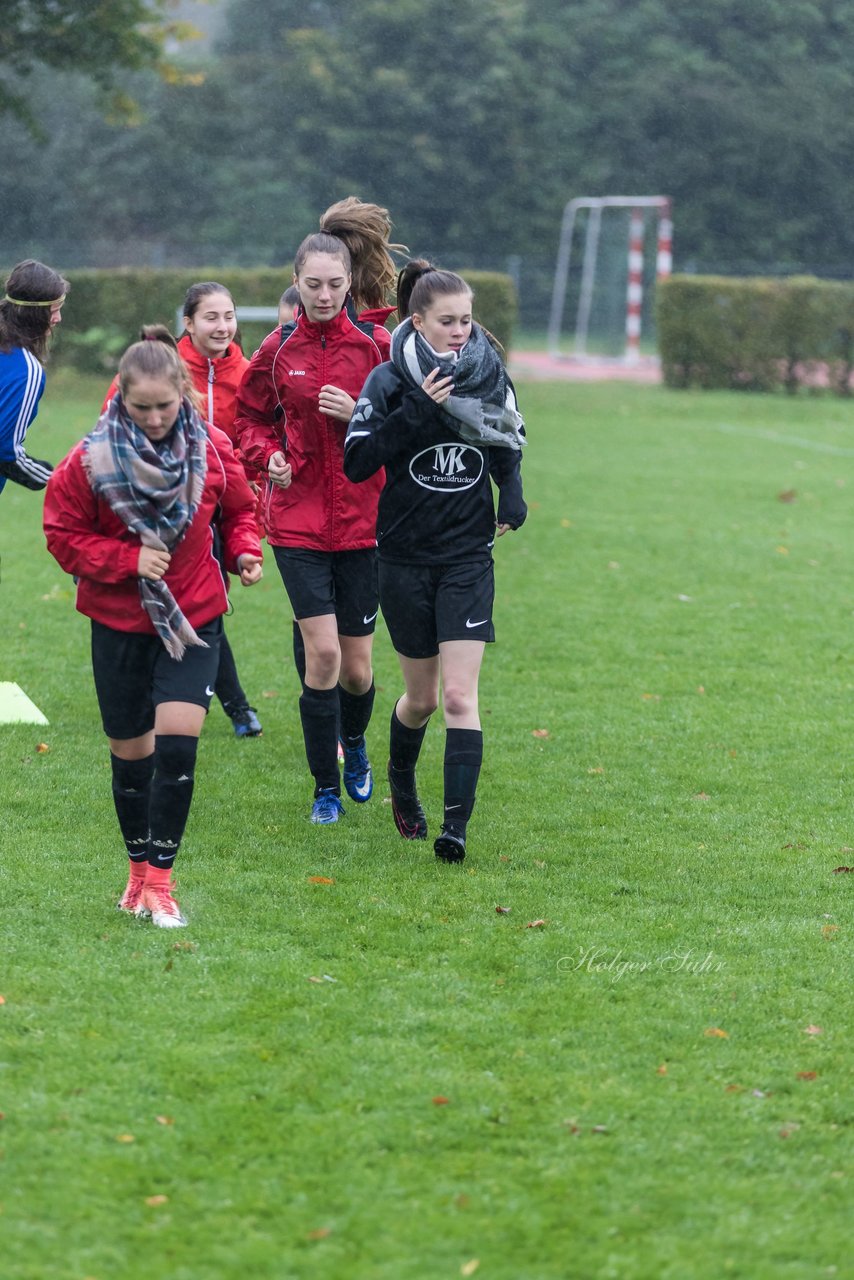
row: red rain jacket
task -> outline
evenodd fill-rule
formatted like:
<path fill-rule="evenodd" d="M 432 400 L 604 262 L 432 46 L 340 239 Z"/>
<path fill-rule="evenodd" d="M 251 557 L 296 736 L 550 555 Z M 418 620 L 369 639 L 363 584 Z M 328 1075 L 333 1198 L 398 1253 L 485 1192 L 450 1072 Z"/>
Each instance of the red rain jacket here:
<path fill-rule="evenodd" d="M 238 391 L 235 426 L 244 460 L 265 470 L 271 454 L 283 449 L 293 471 L 292 484 L 286 489 L 269 484 L 264 519 L 269 544 L 328 552 L 371 548 L 376 545 L 376 511 L 384 480 L 382 470 L 364 484 L 352 484 L 343 473 L 343 446 L 348 424 L 319 413 L 318 396 L 322 385 L 338 386 L 356 400 L 370 371 L 390 357 L 390 335 L 381 324 L 355 319 L 347 307 L 329 322 L 311 323 L 301 312 L 296 323 L 273 330 L 253 356 Z"/>
<path fill-rule="evenodd" d="M 141 543 L 139 537 L 129 531 L 106 503 L 95 497 L 82 466 L 82 442 L 68 454 L 52 474 L 46 493 L 43 523 L 49 550 L 64 570 L 78 579 L 76 605 L 79 612 L 118 631 L 152 633 L 154 629 L 139 599 L 137 568 Z M 227 435 L 210 426 L 207 447 L 207 471 L 201 504 L 173 552 L 165 581 L 188 620 L 196 629 L 227 611 L 228 601 L 222 570 L 214 552 L 211 524 L 216 514 L 228 571 L 238 573 L 237 558 L 243 554 L 262 555 L 254 515 L 255 499 Z"/>

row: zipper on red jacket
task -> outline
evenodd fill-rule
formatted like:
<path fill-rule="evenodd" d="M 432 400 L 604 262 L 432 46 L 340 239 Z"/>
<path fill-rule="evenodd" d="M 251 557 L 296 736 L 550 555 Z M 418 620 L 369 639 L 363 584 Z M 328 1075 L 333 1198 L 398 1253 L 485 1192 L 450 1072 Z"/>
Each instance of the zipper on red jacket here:
<path fill-rule="evenodd" d="M 326 452 L 328 460 L 327 468 L 329 480 L 329 539 L 330 549 L 334 549 L 335 490 L 336 492 L 334 470 L 335 458 L 334 449 L 327 448 Z M 321 386 L 326 384 L 326 370 L 325 365 L 327 342 L 325 333 L 321 325 L 320 337 L 321 353 Z M 329 428 L 327 424 L 327 445 Z M 329 415 L 323 415 L 328 419 Z"/>
<path fill-rule="evenodd" d="M 214 405 L 213 386 L 215 378 L 214 362 L 208 357 L 209 370 L 208 373 L 208 421 L 214 425 Z"/>

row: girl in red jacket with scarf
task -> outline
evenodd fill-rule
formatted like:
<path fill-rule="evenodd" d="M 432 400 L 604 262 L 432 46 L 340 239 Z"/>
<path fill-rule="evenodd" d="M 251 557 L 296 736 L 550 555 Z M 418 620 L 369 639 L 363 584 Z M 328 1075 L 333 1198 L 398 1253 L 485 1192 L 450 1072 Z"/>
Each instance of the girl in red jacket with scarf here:
<path fill-rule="evenodd" d="M 229 291 L 217 282 L 201 282 L 191 286 L 186 294 L 183 310 L 185 331 L 177 345 L 198 396 L 198 406 L 205 419 L 225 433 L 235 445 L 234 424 L 236 389 L 249 363 L 235 339 L 237 325 L 234 301 Z M 220 664 L 215 684 L 215 693 L 231 721 L 237 739 L 261 736 L 262 727 L 255 708 L 250 705 L 238 674 L 234 657 L 227 635 L 223 631 L 220 648 Z M 173 343 L 174 339 L 163 325 L 149 325 L 142 328 L 139 337 Z M 259 496 L 261 477 L 256 468 L 245 466 L 245 472 L 253 491 Z M 118 380 L 114 379 L 103 406 L 105 411 L 118 388 Z M 260 516 L 261 502 L 259 497 L 255 515 Z M 259 534 L 263 534 L 263 526 L 259 518 Z"/>
<path fill-rule="evenodd" d="M 371 796 L 373 781 L 364 738 L 374 700 L 371 652 L 377 610 L 375 514 L 383 476 L 357 488 L 343 474 L 343 446 L 346 426 L 367 374 L 389 356 L 389 336 L 378 317 L 358 318 L 351 295 L 354 278 L 367 260 L 381 262 L 388 281 L 394 281 L 394 265 L 388 253 L 388 212 L 350 198 L 327 211 L 321 223 L 345 211 L 349 223 L 361 224 L 363 234 L 354 259 L 344 240 L 323 230 L 303 241 L 295 256 L 294 279 L 302 303 L 297 321 L 271 333 L 253 357 L 238 393 L 235 425 L 244 459 L 264 469 L 270 481 L 264 522 L 305 646 L 305 676 L 300 708 L 307 758 L 315 784 L 311 820 L 323 824 L 336 822 L 342 810 L 337 759 L 338 724 L 344 749 L 344 784 L 351 799 L 360 804 Z"/>
<path fill-rule="evenodd" d="M 169 929 L 187 924 L 171 891 L 171 871 L 189 813 L 198 738 L 214 690 L 223 617 L 228 603 L 222 572 L 213 547 L 212 522 L 217 511 L 227 568 L 249 586 L 261 578 L 261 550 L 254 518 L 254 498 L 226 435 L 206 425 L 184 392 L 186 372 L 175 351 L 160 341 L 142 341 L 127 349 L 119 367 L 119 390 L 93 431 L 59 464 L 47 487 L 44 521 L 48 547 L 63 569 L 77 579 L 77 609 L 91 619 L 93 670 L 104 730 L 110 742 L 114 803 L 130 862 L 128 883 L 118 907 Z"/>

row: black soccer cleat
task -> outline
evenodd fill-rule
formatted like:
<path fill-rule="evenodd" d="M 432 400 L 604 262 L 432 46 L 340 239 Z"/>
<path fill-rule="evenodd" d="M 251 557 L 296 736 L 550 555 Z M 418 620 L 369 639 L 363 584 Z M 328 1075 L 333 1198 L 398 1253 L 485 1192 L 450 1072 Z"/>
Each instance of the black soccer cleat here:
<path fill-rule="evenodd" d="M 392 810 L 395 824 L 401 836 L 408 840 L 427 839 L 427 824 L 426 817 L 417 794 L 415 771 L 396 771 L 389 761 L 388 768 L 388 777 L 392 803 Z"/>
<path fill-rule="evenodd" d="M 434 851 L 437 858 L 448 863 L 459 863 L 464 860 L 466 853 L 465 834 L 444 825 L 434 843 Z"/>

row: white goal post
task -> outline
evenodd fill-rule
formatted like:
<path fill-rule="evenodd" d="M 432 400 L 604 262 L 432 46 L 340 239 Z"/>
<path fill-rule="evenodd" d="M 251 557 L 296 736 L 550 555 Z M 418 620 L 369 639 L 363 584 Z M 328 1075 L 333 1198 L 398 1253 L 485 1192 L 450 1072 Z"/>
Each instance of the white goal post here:
<path fill-rule="evenodd" d="M 628 256 L 628 275 L 626 313 L 626 345 L 624 358 L 627 363 L 636 363 L 640 355 L 641 308 L 643 293 L 643 253 L 644 209 L 657 209 L 658 237 L 656 272 L 658 280 L 669 276 L 672 268 L 672 201 L 668 196 L 608 196 L 604 197 L 578 197 L 569 201 L 564 210 L 554 282 L 548 334 L 549 355 L 560 357 L 560 335 L 568 285 L 572 242 L 577 213 L 581 209 L 589 210 L 582 264 L 582 274 L 575 330 L 575 357 L 585 357 L 603 209 L 626 208 L 631 210 Z"/>

